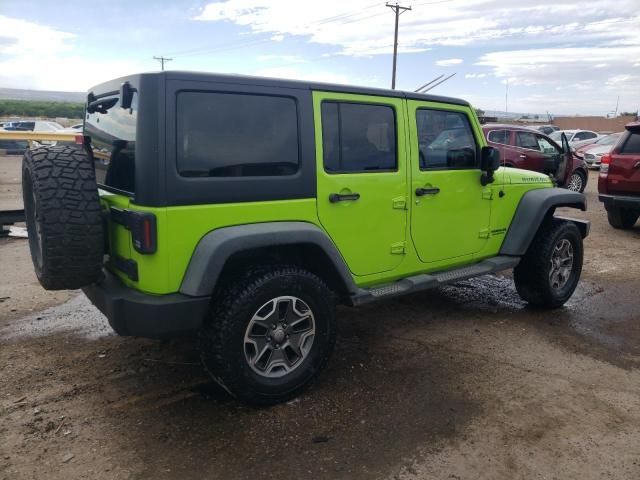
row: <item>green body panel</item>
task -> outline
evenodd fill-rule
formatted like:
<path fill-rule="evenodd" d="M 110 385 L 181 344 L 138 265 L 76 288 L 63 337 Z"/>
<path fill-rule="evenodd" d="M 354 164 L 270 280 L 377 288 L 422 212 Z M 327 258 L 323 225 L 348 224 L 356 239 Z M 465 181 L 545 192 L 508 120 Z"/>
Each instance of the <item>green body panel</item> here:
<path fill-rule="evenodd" d="M 343 256 L 352 273 L 359 276 L 390 271 L 397 267 L 403 260 L 402 250 L 406 239 L 407 213 L 406 207 L 407 183 L 407 146 L 403 99 L 323 92 L 313 92 L 317 169 L 317 206 L 320 222 Z M 398 171 L 336 174 L 329 174 L 324 170 L 321 113 L 321 103 L 325 100 L 366 103 L 373 103 L 392 107 L 395 112 L 397 127 L 397 143 Z M 359 193 L 360 199 L 353 201 L 329 202 L 329 196 L 333 193 Z"/>
<path fill-rule="evenodd" d="M 135 282 L 117 270 L 113 270 L 125 284 L 146 293 L 157 294 L 174 293 L 178 291 L 192 255 L 199 241 L 209 232 L 223 227 L 263 222 L 292 221 L 302 221 L 318 225 L 316 210 L 316 203 L 314 199 L 186 206 L 155 208 L 139 206 L 129 201 L 128 197 L 101 192 L 102 205 L 115 206 L 131 210 L 151 212 L 156 215 L 157 235 L 157 251 L 153 254 L 140 254 L 132 248 L 130 232 L 119 225 L 110 222 L 110 237 L 117 237 L 117 243 L 110 242 L 110 253 L 135 260 L 138 265 L 139 281 Z"/>
<path fill-rule="evenodd" d="M 490 186 L 483 187 L 480 182 L 481 172 L 478 168 L 461 170 L 420 170 L 419 164 L 418 135 L 416 113 L 419 108 L 428 108 L 464 113 L 469 118 L 476 141 L 481 146 L 485 146 L 484 137 L 468 107 L 410 100 L 407 102 L 411 144 L 411 192 L 412 196 L 411 213 L 411 235 L 420 260 L 428 264 L 458 257 L 467 257 L 485 248 L 490 219 L 491 203 L 489 194 Z M 439 194 L 419 197 L 414 194 L 417 188 L 440 188 Z"/>
<path fill-rule="evenodd" d="M 224 227 L 263 222 L 298 221 L 311 223 L 323 229 L 336 245 L 353 276 L 356 285 L 363 287 L 386 283 L 408 276 L 452 268 L 497 255 L 522 195 L 531 189 L 552 187 L 549 177 L 530 171 L 502 168 L 495 173 L 495 182 L 485 187 L 480 186 L 480 170 L 419 171 L 415 109 L 422 106 L 468 113 L 478 144 L 486 145 L 475 114 L 470 107 L 391 98 L 321 92 L 313 92 L 317 171 L 317 199 L 308 199 L 153 208 L 136 205 L 127 197 L 100 190 L 103 208 L 113 207 L 155 213 L 157 225 L 157 252 L 150 255 L 140 254 L 133 249 L 130 231 L 110 221 L 108 231 L 110 254 L 137 262 L 139 279 L 136 283 L 117 270 L 113 270 L 126 285 L 149 294 L 170 294 L 178 291 L 198 242 L 209 232 Z M 339 174 L 327 174 L 323 167 L 320 104 L 327 99 L 391 105 L 396 111 L 398 138 L 398 170 L 394 172 Z M 330 194 L 356 192 L 361 195 L 360 200 L 331 203 L 328 199 Z M 415 197 L 415 189 L 431 185 L 440 187 L 441 192 L 433 197 Z"/>

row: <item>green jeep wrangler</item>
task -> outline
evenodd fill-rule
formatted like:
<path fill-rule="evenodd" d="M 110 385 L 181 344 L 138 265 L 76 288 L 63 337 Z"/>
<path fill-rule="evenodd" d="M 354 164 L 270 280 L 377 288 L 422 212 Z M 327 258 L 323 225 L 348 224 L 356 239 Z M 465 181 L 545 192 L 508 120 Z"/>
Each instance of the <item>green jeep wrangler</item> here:
<path fill-rule="evenodd" d="M 575 290 L 583 265 L 583 239 L 589 232 L 589 222 L 553 216 L 557 207 L 586 208 L 584 195 L 553 187 L 551 178 L 534 172 L 500 167 L 498 152 L 487 145 L 473 109 L 463 100 L 407 92 L 251 77 L 182 72 L 139 74 L 101 84 L 88 93 L 81 145 L 49 147 L 26 152 L 23 163 L 23 186 L 30 250 L 38 279 L 46 289 L 82 289 L 119 334 L 158 338 L 197 332 L 203 364 L 212 377 L 231 394 L 253 404 L 273 404 L 296 396 L 326 365 L 336 338 L 335 304 L 356 306 L 511 268 L 521 298 L 534 305 L 553 308 L 563 305 Z"/>

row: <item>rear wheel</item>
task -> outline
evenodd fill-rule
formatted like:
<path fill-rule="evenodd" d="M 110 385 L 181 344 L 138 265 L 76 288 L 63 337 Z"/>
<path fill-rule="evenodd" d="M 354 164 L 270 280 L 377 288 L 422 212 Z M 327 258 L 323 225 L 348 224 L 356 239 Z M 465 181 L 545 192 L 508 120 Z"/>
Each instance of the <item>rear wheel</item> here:
<path fill-rule="evenodd" d="M 23 157 L 22 172 L 23 197 L 28 234 L 30 251 L 36 275 L 42 286 L 48 290 L 75 289 L 93 283 L 101 277 L 104 245 L 102 220 L 98 193 L 93 166 L 82 150 L 69 146 L 58 146 L 27 151 Z"/>
<path fill-rule="evenodd" d="M 525 255 L 514 271 L 514 281 L 519 295 L 530 304 L 550 308 L 556 308 L 561 306 L 570 298 L 578 284 L 582 268 L 583 258 L 583 249 L 582 236 L 574 223 L 548 220 L 539 230 Z"/>
<path fill-rule="evenodd" d="M 631 210 L 619 208 L 611 208 L 607 210 L 608 220 L 611 226 L 618 229 L 629 229 L 633 227 L 638 219 L 640 215 L 638 212 Z"/>
<path fill-rule="evenodd" d="M 325 366 L 335 344 L 335 308 L 332 293 L 321 279 L 308 271 L 295 267 L 282 266 L 255 272 L 238 279 L 216 297 L 212 308 L 210 320 L 200 333 L 200 348 L 203 364 L 214 380 L 233 395 L 246 402 L 261 405 L 270 405 L 288 400 L 303 391 Z"/>

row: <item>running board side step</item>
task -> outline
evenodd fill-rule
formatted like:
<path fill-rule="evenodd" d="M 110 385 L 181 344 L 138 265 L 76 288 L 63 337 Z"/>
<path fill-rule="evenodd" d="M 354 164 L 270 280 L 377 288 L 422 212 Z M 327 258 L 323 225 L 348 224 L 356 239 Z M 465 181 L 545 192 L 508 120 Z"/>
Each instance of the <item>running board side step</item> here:
<path fill-rule="evenodd" d="M 371 288 L 362 288 L 351 298 L 353 306 L 361 305 L 379 300 L 385 299 L 438 287 L 447 284 L 470 278 L 513 268 L 519 263 L 521 257 L 497 256 L 482 261 L 478 263 L 454 269 L 428 274 L 422 274 L 405 278 L 393 283 Z"/>

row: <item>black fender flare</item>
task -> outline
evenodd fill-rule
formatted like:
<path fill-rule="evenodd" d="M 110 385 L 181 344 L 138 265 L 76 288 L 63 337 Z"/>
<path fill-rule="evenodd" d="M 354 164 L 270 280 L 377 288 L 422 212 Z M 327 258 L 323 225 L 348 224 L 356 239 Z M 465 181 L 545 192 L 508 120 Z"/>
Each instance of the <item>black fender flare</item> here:
<path fill-rule="evenodd" d="M 227 260 L 233 255 L 240 252 L 264 247 L 300 245 L 309 244 L 319 247 L 327 256 L 332 263 L 348 294 L 352 295 L 358 290 L 351 274 L 344 260 L 335 245 L 325 232 L 315 225 L 304 222 L 269 222 L 226 227 L 211 231 L 201 238 L 191 258 L 180 288 L 180 293 L 191 296 L 204 296 L 211 295 Z"/>
<path fill-rule="evenodd" d="M 587 206 L 584 194 L 559 188 L 544 188 L 528 191 L 522 196 L 508 230 L 500 250 L 500 255 L 521 256 L 525 254 L 540 226 L 548 214 L 552 214 L 557 207 L 571 207 L 586 211 Z M 589 222 L 565 218 L 561 219 L 575 222 L 585 238 L 589 232 Z"/>

